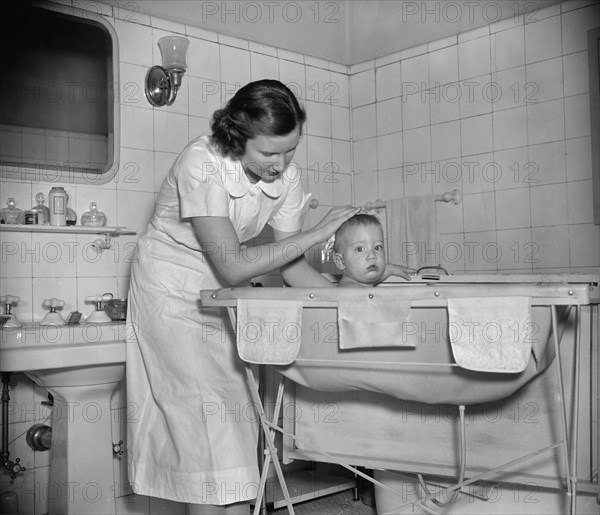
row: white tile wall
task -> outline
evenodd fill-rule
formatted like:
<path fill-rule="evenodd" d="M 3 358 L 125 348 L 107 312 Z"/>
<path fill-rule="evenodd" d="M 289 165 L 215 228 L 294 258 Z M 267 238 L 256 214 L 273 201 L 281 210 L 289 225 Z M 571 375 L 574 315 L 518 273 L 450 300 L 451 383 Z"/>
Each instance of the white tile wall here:
<path fill-rule="evenodd" d="M 540 19 L 538 15 L 534 15 L 537 20 L 533 23 L 529 23 L 525 25 L 525 63 L 531 63 L 561 56 L 562 52 L 561 23 L 561 16 L 556 16 Z"/>
<path fill-rule="evenodd" d="M 500 249 L 499 257 L 481 255 L 443 256 L 450 270 L 598 271 L 600 229 L 592 224 L 590 115 L 586 31 L 598 25 L 600 6 L 594 2 L 566 2 L 540 10 L 529 9 L 523 16 L 498 23 L 400 53 L 400 74 L 394 55 L 376 60 L 373 73 L 371 61 L 350 68 L 356 203 L 367 200 L 367 192 L 378 195 L 393 191 L 397 196 L 436 193 L 458 188 L 465 194 L 462 206 L 437 205 L 440 237 L 450 250 L 456 243 L 465 251 L 472 240 L 482 249 L 490 242 Z M 376 153 L 370 138 L 375 103 Z M 394 170 L 401 170 L 401 186 L 394 187 Z M 455 213 L 453 217 L 439 216 L 439 211 Z M 370 182 L 377 169 L 377 188 Z"/>
<path fill-rule="evenodd" d="M 390 64 L 381 66 L 376 69 L 376 98 L 378 102 L 397 97 L 401 89 L 401 71 L 400 62 L 397 61 Z"/>
<path fill-rule="evenodd" d="M 490 36 L 483 37 L 466 41 L 458 44 L 459 69 L 459 80 L 464 80 L 469 79 L 490 73 Z"/>
<path fill-rule="evenodd" d="M 352 133 L 355 140 L 370 138 L 376 136 L 376 109 L 375 104 L 368 104 L 352 110 Z"/>
<path fill-rule="evenodd" d="M 513 68 L 523 63 L 525 52 L 524 40 L 525 28 L 522 24 L 497 32 L 493 31 L 493 36 L 491 40 L 492 44 L 492 62 L 495 70 L 503 70 Z"/>
<path fill-rule="evenodd" d="M 386 100 L 378 101 L 376 105 L 376 117 L 377 135 L 382 135 L 397 132 L 401 132 L 402 128 L 402 97 L 397 96 Z M 353 134 L 354 139 L 358 138 Z"/>
<path fill-rule="evenodd" d="M 525 66 L 517 66 L 507 69 L 499 69 L 492 73 L 492 84 L 497 87 L 496 92 L 490 92 L 494 101 L 492 107 L 494 112 L 500 111 L 504 109 L 510 109 L 525 106 L 526 99 L 536 99 L 535 95 L 536 85 L 534 84 L 528 86 L 525 74 Z"/>
<path fill-rule="evenodd" d="M 380 137 L 380 140 L 386 138 L 389 142 L 388 147 L 394 154 L 391 159 L 388 159 L 385 146 L 381 146 L 383 154 L 379 154 L 379 147 L 378 150 L 379 161 L 385 163 L 389 161 L 391 166 L 397 166 L 403 161 L 406 163 L 414 163 L 419 164 L 431 161 L 431 138 L 429 126 L 406 129 L 402 134 L 398 133 Z M 396 149 L 402 149 L 401 155 Z"/>
<path fill-rule="evenodd" d="M 402 126 L 404 130 L 407 130 L 419 127 L 428 126 L 430 123 L 430 108 L 427 95 L 426 90 L 418 91 L 416 83 L 406 83 L 402 89 Z"/>
<path fill-rule="evenodd" d="M 366 104 L 373 103 L 375 100 L 375 73 L 373 68 L 368 69 L 350 76 L 351 99 L 352 107 L 357 108 Z"/>

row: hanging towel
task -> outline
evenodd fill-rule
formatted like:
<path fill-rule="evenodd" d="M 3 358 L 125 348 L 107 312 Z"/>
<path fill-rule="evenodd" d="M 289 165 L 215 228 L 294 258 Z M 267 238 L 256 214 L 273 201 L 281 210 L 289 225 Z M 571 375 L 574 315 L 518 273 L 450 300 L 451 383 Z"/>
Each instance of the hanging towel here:
<path fill-rule="evenodd" d="M 410 302 L 397 300 L 384 302 L 372 299 L 363 302 L 351 301 L 338 301 L 339 349 L 371 348 L 376 347 L 415 347 L 417 342 L 413 325 L 409 320 L 410 310 Z"/>
<path fill-rule="evenodd" d="M 296 359 L 300 348 L 301 340 L 301 328 L 302 302 L 294 301 L 279 301 L 251 299 L 237 299 L 237 325 L 236 330 L 238 354 L 243 361 L 256 364 L 288 365 Z"/>
<path fill-rule="evenodd" d="M 399 264 L 404 263 L 411 268 L 417 268 L 427 264 L 427 258 L 435 252 L 435 246 L 438 238 L 435 211 L 435 196 L 431 195 L 424 196 L 412 196 L 386 201 L 386 222 L 388 261 Z"/>
<path fill-rule="evenodd" d="M 531 309 L 531 299 L 527 297 L 487 297 L 476 298 L 448 299 L 448 312 L 449 322 L 448 331 L 455 361 L 460 366 L 467 369 L 486 372 L 513 373 L 521 372 L 527 367 L 531 353 L 532 342 Z"/>

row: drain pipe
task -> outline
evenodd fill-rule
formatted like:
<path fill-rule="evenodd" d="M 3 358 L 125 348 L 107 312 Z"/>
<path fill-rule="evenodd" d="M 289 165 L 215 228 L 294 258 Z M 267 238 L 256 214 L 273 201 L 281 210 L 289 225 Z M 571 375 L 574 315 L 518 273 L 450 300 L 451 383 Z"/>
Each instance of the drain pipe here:
<path fill-rule="evenodd" d="M 10 453 L 8 449 L 8 428 L 9 402 L 10 398 L 9 395 L 10 373 L 2 373 L 2 382 L 3 384 L 1 400 L 2 406 L 2 448 L 1 453 L 2 467 L 10 472 L 12 479 L 15 479 L 18 473 L 26 470 L 27 469 L 20 464 L 20 458 L 16 458 L 14 462 L 10 460 Z"/>

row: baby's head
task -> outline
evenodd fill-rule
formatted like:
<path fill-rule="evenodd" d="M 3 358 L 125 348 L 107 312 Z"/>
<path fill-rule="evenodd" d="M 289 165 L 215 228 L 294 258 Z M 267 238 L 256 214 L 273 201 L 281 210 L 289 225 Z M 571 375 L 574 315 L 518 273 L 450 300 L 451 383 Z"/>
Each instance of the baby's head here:
<path fill-rule="evenodd" d="M 381 223 L 375 216 L 366 214 L 357 214 L 342 224 L 335 235 L 334 253 L 333 258 L 336 265 L 342 272 L 344 276 L 339 285 L 347 285 L 351 284 L 365 286 L 372 286 L 380 282 L 385 272 L 386 264 L 383 230 Z"/>

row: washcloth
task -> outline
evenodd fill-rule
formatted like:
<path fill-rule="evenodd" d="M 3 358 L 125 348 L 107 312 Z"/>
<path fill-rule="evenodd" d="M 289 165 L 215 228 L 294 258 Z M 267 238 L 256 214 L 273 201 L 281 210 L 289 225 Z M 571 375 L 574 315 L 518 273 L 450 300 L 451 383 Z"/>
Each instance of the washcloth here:
<path fill-rule="evenodd" d="M 338 309 L 339 349 L 371 348 L 376 347 L 416 347 L 416 339 L 412 328 L 407 328 L 407 324 L 412 325 L 408 320 L 410 313 L 410 302 L 398 300 L 385 302 L 372 299 L 364 302 L 348 301 L 339 301 Z"/>
<path fill-rule="evenodd" d="M 438 238 L 435 210 L 435 195 L 426 195 L 424 196 L 412 196 L 386 201 L 386 222 L 388 261 L 399 264 L 404 263 L 411 268 L 419 268 L 427 263 L 427 257 L 432 255 L 436 248 L 435 246 Z"/>
<path fill-rule="evenodd" d="M 300 348 L 301 340 L 301 328 L 302 302 L 294 301 L 278 301 L 251 299 L 237 299 L 237 347 L 240 358 L 245 362 L 259 364 L 288 365 L 296 359 Z"/>
<path fill-rule="evenodd" d="M 324 263 L 333 261 L 334 248 L 335 244 L 335 232 L 327 241 L 322 250 L 322 262 Z"/>
<path fill-rule="evenodd" d="M 527 367 L 531 353 L 532 342 L 531 331 L 531 299 L 527 297 L 488 297 L 478 298 L 448 299 L 449 335 L 455 361 L 460 366 L 467 369 L 486 372 L 513 373 L 522 372 Z"/>

